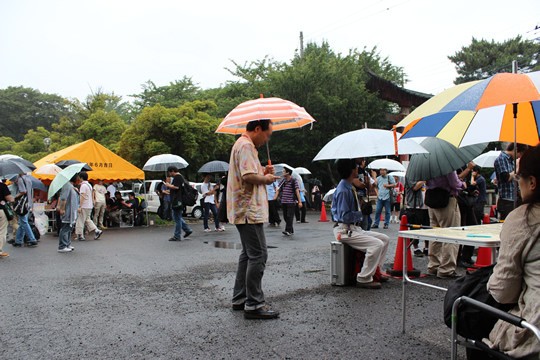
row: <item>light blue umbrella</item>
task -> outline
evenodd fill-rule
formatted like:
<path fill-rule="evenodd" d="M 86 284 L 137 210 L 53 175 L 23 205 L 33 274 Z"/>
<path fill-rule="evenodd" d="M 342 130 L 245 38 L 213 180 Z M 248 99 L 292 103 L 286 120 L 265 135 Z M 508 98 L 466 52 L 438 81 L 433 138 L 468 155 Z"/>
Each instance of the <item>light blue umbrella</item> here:
<path fill-rule="evenodd" d="M 67 167 L 58 173 L 50 184 L 48 193 L 48 197 L 49 201 L 58 191 L 60 191 L 63 186 L 70 181 L 73 176 L 80 172 L 87 164 L 85 163 L 77 163 Z"/>

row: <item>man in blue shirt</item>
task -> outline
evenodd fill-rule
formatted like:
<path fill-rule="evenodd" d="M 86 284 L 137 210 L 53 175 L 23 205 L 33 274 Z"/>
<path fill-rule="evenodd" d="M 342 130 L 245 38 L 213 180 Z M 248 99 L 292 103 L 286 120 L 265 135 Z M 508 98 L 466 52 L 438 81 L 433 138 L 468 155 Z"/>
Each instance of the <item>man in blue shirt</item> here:
<path fill-rule="evenodd" d="M 334 193 L 333 198 L 331 212 L 336 225 L 333 232 L 336 240 L 344 243 L 359 251 L 365 252 L 365 259 L 361 270 L 357 277 L 358 286 L 363 288 L 374 289 L 380 289 L 382 284 L 378 281 L 384 281 L 388 280 L 388 276 L 380 276 L 377 282 L 373 279 L 376 272 L 383 264 L 385 259 L 389 241 L 388 236 L 376 232 L 366 231 L 354 224 L 362 222 L 362 215 L 358 203 L 358 198 L 355 190 L 352 185 L 353 180 L 358 177 L 358 170 L 355 161 L 351 159 L 340 159 L 337 163 L 337 169 L 341 179 Z"/>
<path fill-rule="evenodd" d="M 379 223 L 382 210 L 384 205 L 385 211 L 384 229 L 388 229 L 391 211 L 391 197 L 390 193 L 396 185 L 395 181 L 393 176 L 387 176 L 387 169 L 382 168 L 380 171 L 380 176 L 377 177 L 375 183 L 378 189 L 378 196 L 376 205 L 376 209 L 374 222 L 372 228 L 374 229 L 378 228 Z"/>

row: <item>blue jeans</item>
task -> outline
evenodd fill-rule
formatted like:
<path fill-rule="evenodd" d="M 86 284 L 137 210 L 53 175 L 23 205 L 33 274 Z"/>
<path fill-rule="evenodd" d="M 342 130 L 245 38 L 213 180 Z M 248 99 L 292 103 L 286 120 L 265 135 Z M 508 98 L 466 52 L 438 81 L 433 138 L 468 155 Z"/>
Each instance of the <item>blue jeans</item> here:
<path fill-rule="evenodd" d="M 19 225 L 18 229 L 16 233 L 16 238 L 15 243 L 23 245 L 24 235 L 28 236 L 29 240 L 31 243 L 35 243 L 36 239 L 29 224 L 28 219 L 29 213 L 25 214 L 27 215 L 19 215 L 18 219 L 18 225 Z"/>
<path fill-rule="evenodd" d="M 212 203 L 204 203 L 204 217 L 203 221 L 204 229 L 208 229 L 209 228 L 208 223 L 209 213 L 211 209 L 214 219 L 215 225 L 215 229 L 219 229 L 220 227 L 218 214 L 216 205 Z"/>
<path fill-rule="evenodd" d="M 384 206 L 385 210 L 385 217 L 384 224 L 386 227 L 389 223 L 391 211 L 391 202 L 390 198 L 389 198 L 385 200 L 377 199 L 375 217 L 373 224 L 373 226 L 377 226 L 380 224 L 379 223 L 383 205 Z"/>
<path fill-rule="evenodd" d="M 191 233 L 192 231 L 192 230 L 188 225 L 183 218 L 182 216 L 181 220 L 182 224 L 181 226 L 182 228 L 185 232 L 186 233 Z"/>
<path fill-rule="evenodd" d="M 181 239 L 183 224 L 185 224 L 182 217 L 182 209 L 181 207 L 177 209 L 172 209 L 173 221 L 174 219 L 175 223 L 174 238 L 179 239 Z"/>
<path fill-rule="evenodd" d="M 70 223 L 61 223 L 61 227 L 59 233 L 59 249 L 63 249 L 71 245 L 71 236 L 73 228 Z"/>

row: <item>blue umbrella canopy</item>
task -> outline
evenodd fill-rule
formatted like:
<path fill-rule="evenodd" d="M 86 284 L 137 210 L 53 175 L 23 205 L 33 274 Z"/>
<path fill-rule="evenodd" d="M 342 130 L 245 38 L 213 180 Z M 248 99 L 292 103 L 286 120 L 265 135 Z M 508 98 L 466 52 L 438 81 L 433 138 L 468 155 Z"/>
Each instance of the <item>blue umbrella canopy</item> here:
<path fill-rule="evenodd" d="M 9 158 L 11 159 L 4 159 L 0 160 L 0 176 L 4 176 L 14 174 L 25 174 L 31 172 L 32 170 L 22 162 Z"/>

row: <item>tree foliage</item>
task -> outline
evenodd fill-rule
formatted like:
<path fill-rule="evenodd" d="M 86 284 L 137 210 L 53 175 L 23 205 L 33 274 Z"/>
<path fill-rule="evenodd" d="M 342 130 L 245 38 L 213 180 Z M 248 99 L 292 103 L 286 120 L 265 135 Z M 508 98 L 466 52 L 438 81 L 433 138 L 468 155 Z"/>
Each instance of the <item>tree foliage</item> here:
<path fill-rule="evenodd" d="M 144 88 L 141 94 L 130 95 L 135 98 L 135 106 L 139 111 L 147 107 L 151 107 L 159 104 L 167 108 L 172 108 L 180 106 L 185 103 L 198 99 L 201 89 L 193 83 L 192 79 L 188 77 L 183 77 L 182 79 L 176 80 L 165 86 L 158 86 L 150 80 L 141 86 Z"/>
<path fill-rule="evenodd" d="M 365 87 L 368 69 L 389 80 L 401 82 L 403 78 L 402 69 L 391 66 L 387 59 L 382 59 L 375 49 L 368 51 L 352 51 L 345 56 L 334 53 L 326 42 L 321 45 L 308 44 L 302 57 L 297 55 L 290 64 L 284 65 L 282 69 L 269 75 L 269 88 L 273 91 L 272 95 L 284 98 L 303 106 L 317 121 L 312 128 L 308 127 L 276 133 L 273 137 L 271 147 L 273 160 L 316 169 L 326 174 L 325 178 L 335 183 L 328 163 L 311 163 L 312 159 L 325 144 L 337 135 L 363 127 L 364 123 L 373 128 L 387 128 L 388 126 L 384 119 L 385 112 L 389 110 L 389 104 L 379 99 L 376 93 L 368 91 Z"/>
<path fill-rule="evenodd" d="M 174 108 L 167 108 L 161 105 L 146 107 L 122 135 L 119 150 L 119 154 L 141 168 L 151 156 L 164 153 L 178 154 L 186 159 L 190 164 L 188 171 L 193 177 L 198 168 L 204 163 L 215 159 L 228 161 L 228 153 L 235 137 L 215 134 L 215 130 L 220 123 L 220 119 L 210 116 L 209 111 L 215 111 L 215 105 L 212 101 L 196 101 L 185 103 L 181 106 Z"/>
<path fill-rule="evenodd" d="M 44 142 L 44 139 L 50 137 L 50 132 L 45 128 L 40 126 L 35 129 L 30 129 L 25 135 L 23 140 L 13 145 L 12 149 L 14 153 L 32 162 L 36 161 L 43 157 L 47 155 L 47 147 Z"/>
<path fill-rule="evenodd" d="M 25 134 L 31 129 L 36 129 L 39 125 L 50 130 L 53 123 L 58 122 L 61 117 L 69 115 L 69 109 L 67 101 L 58 95 L 43 93 L 35 89 L 22 87 L 9 87 L 5 89 L 0 89 L 0 135 L 7 136 L 17 141 L 22 140 Z"/>
<path fill-rule="evenodd" d="M 538 62 L 540 55 L 540 44 L 529 40 L 523 40 L 520 35 L 515 38 L 498 43 L 493 40 L 489 41 L 484 39 L 478 40 L 473 37 L 471 44 L 463 47 L 453 55 L 447 57 L 455 64 L 458 75 L 454 82 L 456 84 L 487 78 L 497 73 L 505 71 L 511 72 L 511 64 L 513 60 L 517 60 L 519 68 L 521 72 L 529 72 L 538 69 Z"/>

